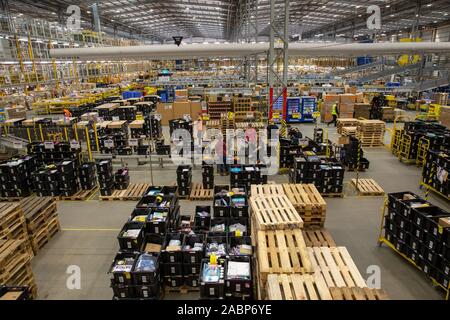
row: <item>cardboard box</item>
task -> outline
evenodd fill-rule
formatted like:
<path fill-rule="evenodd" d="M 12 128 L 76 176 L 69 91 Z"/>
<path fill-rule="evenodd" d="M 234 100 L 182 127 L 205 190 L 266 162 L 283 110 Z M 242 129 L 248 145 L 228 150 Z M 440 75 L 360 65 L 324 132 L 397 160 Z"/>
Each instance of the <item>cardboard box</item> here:
<path fill-rule="evenodd" d="M 354 110 L 354 104 L 352 103 L 341 103 L 339 106 L 339 113 L 347 114 L 349 113 L 353 114 Z M 345 116 L 344 118 L 346 118 Z"/>
<path fill-rule="evenodd" d="M 184 89 L 180 90 L 175 90 L 175 101 L 184 101 L 182 102 L 188 101 L 188 90 Z"/>
<path fill-rule="evenodd" d="M 190 110 L 191 118 L 194 120 L 196 120 L 198 117 L 201 112 L 202 114 L 202 102 L 198 101 L 194 102 L 191 101 L 190 106 Z"/>
<path fill-rule="evenodd" d="M 350 137 L 348 136 L 340 136 L 338 139 L 338 144 L 343 145 L 349 144 L 350 142 Z"/>
<path fill-rule="evenodd" d="M 323 99 L 324 103 L 329 103 L 333 104 L 334 103 L 338 103 L 340 102 L 340 98 L 339 95 L 335 94 L 327 94 L 323 96 Z"/>
<path fill-rule="evenodd" d="M 356 95 L 354 94 L 341 94 L 340 97 L 340 103 L 343 104 L 352 104 L 356 103 Z"/>
<path fill-rule="evenodd" d="M 191 102 L 187 101 L 188 102 L 183 102 L 177 101 L 173 103 L 173 119 L 182 118 L 186 114 L 191 114 Z"/>
<path fill-rule="evenodd" d="M 208 94 L 208 102 L 217 102 L 217 95 L 210 94 L 209 96 Z"/>
<path fill-rule="evenodd" d="M 442 106 L 440 112 L 440 120 L 442 125 L 446 126 L 447 129 L 450 129 L 450 106 Z"/>
<path fill-rule="evenodd" d="M 163 103 L 159 102 L 157 105 L 157 114 L 158 112 L 161 116 L 161 124 L 163 125 L 167 125 L 169 124 L 169 120 L 171 120 L 174 118 L 173 115 L 173 104 L 171 103 Z"/>
<path fill-rule="evenodd" d="M 356 99 L 356 103 L 364 103 L 364 94 L 360 92 L 361 93 L 356 93 L 355 95 Z"/>

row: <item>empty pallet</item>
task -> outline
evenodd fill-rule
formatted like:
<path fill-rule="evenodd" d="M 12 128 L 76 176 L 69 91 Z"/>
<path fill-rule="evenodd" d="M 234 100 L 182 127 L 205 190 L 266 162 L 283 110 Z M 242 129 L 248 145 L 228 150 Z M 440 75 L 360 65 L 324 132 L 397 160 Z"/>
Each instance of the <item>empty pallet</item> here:
<path fill-rule="evenodd" d="M 111 196 L 99 196 L 99 200 L 113 200 L 132 201 L 136 201 L 142 198 L 143 195 L 150 185 L 145 183 L 133 183 L 129 185 L 129 187 L 125 190 L 115 190 Z"/>
<path fill-rule="evenodd" d="M 312 225 L 323 226 L 325 222 L 327 205 L 325 201 L 313 184 L 282 184 L 283 188 L 286 195 L 302 218 L 305 226 Z"/>
<path fill-rule="evenodd" d="M 95 187 L 89 190 L 81 190 L 71 196 L 60 196 L 60 200 L 71 201 L 85 201 L 89 199 L 97 190 L 97 187 Z"/>
<path fill-rule="evenodd" d="M 334 240 L 330 234 L 326 229 L 303 229 L 302 231 L 305 242 L 307 247 L 336 247 L 335 241 Z"/>
<path fill-rule="evenodd" d="M 327 286 L 323 277 L 319 272 L 311 275 L 307 274 L 302 275 L 296 274 L 287 275 L 285 274 L 280 275 L 272 274 L 268 275 L 266 290 L 266 300 L 332 300 L 332 296 Z"/>
<path fill-rule="evenodd" d="M 22 208 L 26 221 L 29 234 L 32 236 L 33 232 L 38 231 L 41 227 L 45 227 L 49 220 L 56 214 L 57 206 L 55 198 L 51 197 L 39 197 L 31 196 L 23 199 L 20 203 L 20 207 Z"/>
<path fill-rule="evenodd" d="M 332 296 L 333 300 L 390 300 L 387 294 L 384 290 L 380 289 L 361 288 L 355 287 L 350 288 L 342 287 L 344 288 L 331 287 L 329 289 Z"/>
<path fill-rule="evenodd" d="M 329 287 L 368 287 L 345 247 L 308 247 L 309 256 L 313 269 L 322 273 L 326 282 Z"/>
<path fill-rule="evenodd" d="M 213 198 L 213 189 L 203 189 L 203 188 L 202 184 L 196 183 L 194 184 L 193 185 L 192 190 L 190 194 L 190 200 L 212 200 Z"/>
<path fill-rule="evenodd" d="M 299 228 L 294 230 L 259 231 L 257 232 L 257 256 L 260 281 L 266 284 L 268 274 L 278 274 L 309 273 L 313 272 L 312 265 L 302 233 Z"/>
<path fill-rule="evenodd" d="M 256 228 L 259 230 L 271 230 L 295 228 L 303 228 L 303 221 L 289 200 L 285 195 L 272 195 L 270 196 L 253 196 L 250 198 L 250 202 L 252 210 L 252 219 L 254 219 Z"/>
<path fill-rule="evenodd" d="M 353 185 L 357 188 L 358 193 L 361 195 L 383 195 L 385 194 L 384 190 L 380 187 L 376 181 L 372 179 L 361 179 L 355 180 L 357 179 L 352 179 L 351 181 Z"/>
<path fill-rule="evenodd" d="M 252 196 L 263 195 L 284 195 L 285 193 L 281 184 L 266 184 L 260 185 L 256 184 L 252 184 L 251 187 L 251 194 Z"/>
<path fill-rule="evenodd" d="M 28 234 L 25 220 L 23 212 L 18 202 L 14 203 L 10 202 L 7 203 L 0 203 L 0 239 L 28 239 Z"/>

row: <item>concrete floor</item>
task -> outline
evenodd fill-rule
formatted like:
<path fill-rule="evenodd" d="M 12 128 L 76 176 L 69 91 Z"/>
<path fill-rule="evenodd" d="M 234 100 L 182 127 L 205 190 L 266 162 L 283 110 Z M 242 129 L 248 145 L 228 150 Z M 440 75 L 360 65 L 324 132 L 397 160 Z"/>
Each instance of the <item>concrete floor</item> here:
<path fill-rule="evenodd" d="M 112 295 L 107 272 L 118 248 L 117 235 L 136 203 L 123 201 L 112 201 L 100 202 L 95 199 L 83 202 L 59 202 L 58 207 L 62 230 L 51 240 L 33 260 L 33 268 L 37 282 L 39 299 L 111 299 Z M 386 246 L 378 247 L 377 242 L 381 219 L 381 209 L 384 197 L 356 197 L 350 186 L 346 186 L 347 197 L 341 198 L 326 198 L 328 206 L 327 213 L 326 228 L 330 231 L 338 246 L 346 246 L 364 278 L 368 277 L 367 266 L 376 265 L 381 268 L 381 285 L 392 299 L 443 299 L 443 292 L 433 287 L 429 279 Z M 419 187 L 420 169 L 415 166 L 408 166 L 400 162 L 385 148 L 366 149 L 366 156 L 370 161 L 370 170 L 360 173 L 360 177 L 373 178 L 388 192 L 411 191 L 423 196 Z M 65 272 L 70 265 L 78 265 L 81 270 L 81 290 L 68 290 L 65 283 L 70 275 Z M 177 179 L 175 170 L 167 168 L 161 170 L 154 168 L 154 185 L 172 184 Z M 131 182 L 150 182 L 150 174 L 148 170 L 131 172 Z M 180 201 L 182 214 L 189 215 L 197 204 L 210 202 L 198 202 Z M 429 200 L 445 209 L 450 211 L 450 206 L 444 199 L 431 194 Z M 305 136 L 312 137 L 314 125 L 299 125 Z M 287 182 L 289 178 L 285 175 L 268 177 L 272 181 Z M 229 177 L 216 176 L 216 184 L 228 183 Z M 337 140 L 336 128 L 329 128 L 330 140 Z M 188 296 L 170 295 L 171 299 L 186 298 L 196 298 L 195 293 Z M 194 171 L 194 183 L 201 180 L 200 171 Z M 346 171 L 344 180 L 348 181 L 356 175 Z"/>

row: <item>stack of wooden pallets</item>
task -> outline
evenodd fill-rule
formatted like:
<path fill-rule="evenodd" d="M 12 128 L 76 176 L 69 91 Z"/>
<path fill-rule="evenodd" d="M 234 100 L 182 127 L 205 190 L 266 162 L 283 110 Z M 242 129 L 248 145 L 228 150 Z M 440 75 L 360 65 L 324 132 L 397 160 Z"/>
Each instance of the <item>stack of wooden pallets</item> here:
<path fill-rule="evenodd" d="M 57 206 L 56 199 L 52 197 L 38 197 L 33 196 L 22 199 L 19 204 L 23 211 L 25 218 L 29 237 L 34 254 L 36 255 L 41 248 L 50 241 L 53 237 L 60 229 L 59 218 L 57 212 Z"/>
<path fill-rule="evenodd" d="M 355 127 L 346 127 L 342 128 L 341 132 L 342 136 L 351 136 L 355 137 L 356 135 L 357 129 L 356 125 Z"/>
<path fill-rule="evenodd" d="M 9 286 L 28 286 L 30 290 L 30 296 L 35 299 L 37 290 L 31 266 L 31 256 L 29 253 L 28 239 L 18 239 L 16 240 L 0 240 L 0 283 Z"/>
<path fill-rule="evenodd" d="M 338 118 L 337 121 L 337 133 L 339 134 L 343 134 L 343 129 L 349 127 L 357 127 L 358 123 L 358 119 L 352 118 Z"/>
<path fill-rule="evenodd" d="M 28 243 L 28 235 L 27 228 L 23 212 L 18 202 L 6 203 L 0 203 L 0 239 L 25 239 Z"/>
<path fill-rule="evenodd" d="M 318 191 L 314 184 L 284 184 L 282 185 L 284 192 L 302 218 L 305 226 L 324 226 L 325 222 L 327 205 L 325 201 Z"/>
<path fill-rule="evenodd" d="M 378 147 L 384 145 L 384 136 L 386 128 L 385 122 L 378 120 L 359 120 L 357 128 L 356 137 L 360 140 L 362 147 Z"/>

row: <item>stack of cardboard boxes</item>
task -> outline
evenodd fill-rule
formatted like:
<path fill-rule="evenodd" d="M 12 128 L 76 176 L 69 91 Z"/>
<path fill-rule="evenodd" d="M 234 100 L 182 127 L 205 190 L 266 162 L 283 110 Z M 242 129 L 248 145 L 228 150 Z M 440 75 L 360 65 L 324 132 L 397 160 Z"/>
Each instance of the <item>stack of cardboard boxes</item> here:
<path fill-rule="evenodd" d="M 442 124 L 443 125 L 448 129 L 450 129 L 450 106 L 442 106 L 440 110 L 440 120 Z"/>
<path fill-rule="evenodd" d="M 339 114 L 339 118 L 353 118 L 354 108 L 354 106 L 356 102 L 356 95 L 354 94 L 342 94 L 340 95 Z"/>
<path fill-rule="evenodd" d="M 193 120 L 196 120 L 202 111 L 202 103 L 198 98 L 192 101 L 188 99 L 188 90 L 175 90 L 175 101 L 172 103 L 157 103 L 157 113 L 161 114 L 162 118 L 161 121 L 162 125 L 168 125 L 170 120 L 179 118 L 183 118 L 184 115 L 190 115 Z"/>

